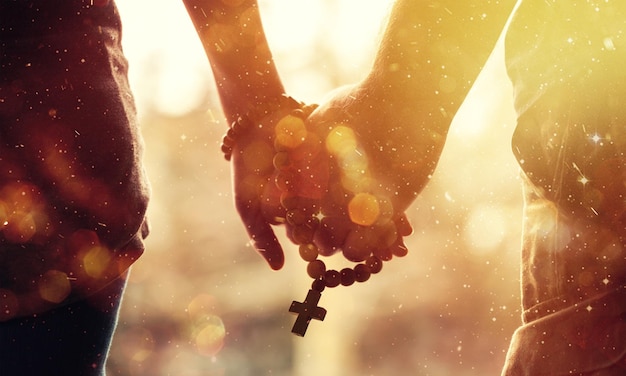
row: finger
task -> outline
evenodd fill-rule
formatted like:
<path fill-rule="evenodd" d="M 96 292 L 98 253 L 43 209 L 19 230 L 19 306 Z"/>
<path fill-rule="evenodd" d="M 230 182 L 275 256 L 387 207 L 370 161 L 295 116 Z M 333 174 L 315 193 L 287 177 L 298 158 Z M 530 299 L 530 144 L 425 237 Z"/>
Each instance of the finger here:
<path fill-rule="evenodd" d="M 402 237 L 398 237 L 397 241 L 390 248 L 392 254 L 397 257 L 403 257 L 407 255 L 408 253 L 408 247 L 405 245 L 404 240 Z"/>
<path fill-rule="evenodd" d="M 280 270 L 284 264 L 284 255 L 283 250 L 275 235 L 271 226 L 265 218 L 258 202 L 251 201 L 237 200 L 236 202 L 237 210 L 255 249 L 266 261 L 273 270 Z"/>

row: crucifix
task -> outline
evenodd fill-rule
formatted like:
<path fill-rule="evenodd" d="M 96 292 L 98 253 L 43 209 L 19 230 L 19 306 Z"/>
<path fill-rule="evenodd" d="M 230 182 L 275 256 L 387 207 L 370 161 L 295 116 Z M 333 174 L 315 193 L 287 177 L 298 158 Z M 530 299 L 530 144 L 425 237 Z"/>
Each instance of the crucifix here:
<path fill-rule="evenodd" d="M 311 289 L 310 289 L 304 302 L 293 301 L 290 307 L 289 311 L 298 315 L 295 323 L 292 329 L 292 333 L 303 337 L 305 334 L 309 324 L 312 319 L 323 321 L 326 314 L 326 309 L 317 306 L 318 302 L 321 297 L 321 292 Z"/>

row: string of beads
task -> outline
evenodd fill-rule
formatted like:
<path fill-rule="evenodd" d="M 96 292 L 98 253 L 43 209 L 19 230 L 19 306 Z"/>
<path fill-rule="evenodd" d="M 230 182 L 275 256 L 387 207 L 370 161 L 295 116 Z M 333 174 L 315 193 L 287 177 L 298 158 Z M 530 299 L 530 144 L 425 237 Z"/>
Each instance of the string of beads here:
<path fill-rule="evenodd" d="M 315 105 L 305 105 L 288 96 L 283 96 L 268 102 L 264 108 L 253 109 L 233 122 L 223 139 L 222 148 L 226 160 L 230 160 L 238 138 L 258 125 L 260 121 L 279 111 L 289 111 L 274 126 L 274 151 L 273 164 L 275 171 L 275 183 L 281 194 L 280 200 L 285 216 L 277 222 L 286 223 L 289 239 L 298 246 L 300 256 L 307 264 L 307 273 L 313 280 L 309 297 L 318 299 L 324 289 L 364 282 L 382 270 L 383 262 L 391 260 L 393 256 L 403 257 L 408 252 L 401 239 L 412 231 L 404 215 L 395 215 L 389 201 L 372 193 L 369 184 L 351 180 L 360 179 L 367 168 L 366 157 L 362 157 L 356 137 L 345 140 L 352 130 L 344 125 L 339 125 L 327 133 L 321 135 L 307 129 L 306 120 L 315 109 Z M 365 238 L 367 233 L 372 238 L 385 238 L 384 244 L 372 247 L 364 238 L 359 243 L 363 249 L 343 249 L 343 255 L 348 260 L 356 263 L 355 267 L 346 267 L 340 270 L 329 269 L 319 256 L 324 256 L 315 241 L 324 219 L 321 200 L 300 195 L 301 186 L 312 183 L 302 181 L 304 166 L 295 167 L 294 156 L 310 155 L 323 152 L 320 144 L 325 144 L 330 159 L 344 175 L 341 183 L 327 189 L 339 192 L 334 206 L 341 207 L 341 213 L 351 213 L 340 217 L 340 221 L 349 222 L 353 232 Z M 321 314 L 321 318 L 313 316 L 294 327 L 294 333 L 304 335 L 310 318 L 323 319 Z M 356 175 L 346 170 L 355 158 L 341 157 L 354 152 L 358 156 L 355 169 L 359 171 Z M 339 138 L 339 144 L 348 145 L 347 150 L 340 150 L 328 143 Z M 293 302 L 291 311 L 308 315 L 306 308 L 303 312 L 297 311 L 304 303 Z"/>
<path fill-rule="evenodd" d="M 238 117 L 230 126 L 227 132 L 223 137 L 221 147 L 224 156 L 227 161 L 231 161 L 233 149 L 237 142 L 238 138 L 248 132 L 261 120 L 282 109 L 291 109 L 295 110 L 304 108 L 304 104 L 297 101 L 293 98 L 284 94 L 279 97 L 268 99 L 264 106 L 253 107 L 244 114 Z"/>

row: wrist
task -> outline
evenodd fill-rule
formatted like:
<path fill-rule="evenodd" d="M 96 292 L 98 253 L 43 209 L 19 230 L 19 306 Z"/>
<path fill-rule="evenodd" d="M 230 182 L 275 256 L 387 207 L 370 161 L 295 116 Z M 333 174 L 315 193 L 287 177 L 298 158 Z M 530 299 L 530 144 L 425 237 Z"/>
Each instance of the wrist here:
<path fill-rule="evenodd" d="M 315 106 L 307 106 L 303 103 L 297 101 L 293 98 L 283 94 L 269 99 L 262 104 L 250 107 L 246 112 L 238 116 L 231 124 L 226 134 L 223 139 L 221 148 L 226 160 L 230 161 L 233 151 L 236 146 L 239 139 L 260 126 L 267 118 L 271 117 L 280 112 L 298 112 L 298 116 L 302 117 L 302 122 L 311 113 Z M 276 133 L 272 128 L 271 133 Z"/>

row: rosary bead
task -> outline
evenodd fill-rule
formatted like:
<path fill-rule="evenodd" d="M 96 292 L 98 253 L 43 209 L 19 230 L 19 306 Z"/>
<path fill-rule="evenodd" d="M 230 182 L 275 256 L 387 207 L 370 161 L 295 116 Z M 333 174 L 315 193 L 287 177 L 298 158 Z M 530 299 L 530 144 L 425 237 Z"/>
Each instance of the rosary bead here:
<path fill-rule="evenodd" d="M 250 120 L 249 119 L 247 120 L 239 116 L 238 120 L 232 123 L 229 132 L 232 135 L 236 137 L 242 134 L 247 131 L 247 127 L 249 129 L 252 124 Z"/>
<path fill-rule="evenodd" d="M 340 271 L 340 276 L 341 284 L 344 286 L 349 286 L 353 284 L 355 282 L 356 278 L 355 272 L 353 269 L 349 268 L 345 268 Z"/>
<path fill-rule="evenodd" d="M 321 222 L 318 216 L 319 214 L 319 210 L 312 208 L 310 213 L 314 213 L 307 219 L 307 226 L 317 231 L 320 227 Z"/>
<path fill-rule="evenodd" d="M 363 262 L 372 254 L 371 250 L 365 247 L 357 247 L 350 245 L 343 247 L 342 250 L 343 254 L 346 259 L 353 262 Z"/>
<path fill-rule="evenodd" d="M 288 211 L 286 215 L 286 219 L 289 224 L 293 226 L 298 226 L 302 225 L 306 222 L 307 218 L 305 214 L 302 210 L 298 209 L 293 209 Z"/>
<path fill-rule="evenodd" d="M 302 259 L 309 262 L 316 260 L 319 254 L 316 244 L 308 243 L 306 244 L 300 245 L 299 249 L 299 253 Z"/>
<path fill-rule="evenodd" d="M 280 197 L 280 202 L 283 208 L 287 210 L 289 210 L 294 209 L 298 207 L 298 197 L 288 192 L 283 192 Z"/>
<path fill-rule="evenodd" d="M 279 190 L 284 192 L 289 191 L 293 183 L 293 176 L 290 174 L 283 171 L 283 172 L 278 173 L 276 177 L 275 178 L 275 182 L 276 186 Z"/>
<path fill-rule="evenodd" d="M 277 152 L 274 157 L 273 159 L 273 163 L 274 167 L 278 170 L 282 170 L 286 169 L 290 166 L 291 162 L 289 158 L 289 156 L 287 152 Z"/>
<path fill-rule="evenodd" d="M 311 278 L 315 279 L 319 279 L 323 277 L 326 271 L 326 266 L 324 262 L 320 260 L 314 260 L 307 265 L 307 273 Z"/>
<path fill-rule="evenodd" d="M 347 253 L 367 253 L 367 255 L 377 248 L 379 237 L 375 227 L 368 226 L 359 226 L 349 232 L 345 240 L 346 248 L 353 248 L 357 250 L 350 249 Z M 363 259 L 357 261 L 357 262 L 365 260 Z"/>
<path fill-rule="evenodd" d="M 232 126 L 231 128 L 229 128 L 226 134 L 226 138 L 230 138 L 231 140 L 235 140 L 237 137 L 237 133 Z M 237 124 L 236 122 L 235 124 Z"/>
<path fill-rule="evenodd" d="M 323 292 L 326 286 L 325 287 L 325 283 L 323 279 L 315 279 L 312 284 L 312 289 L 319 292 Z"/>
<path fill-rule="evenodd" d="M 375 256 L 371 256 L 366 260 L 366 264 L 370 269 L 370 273 L 374 274 L 379 273 L 382 269 L 383 263 L 379 258 Z"/>
<path fill-rule="evenodd" d="M 370 267 L 364 264 L 359 264 L 355 266 L 354 270 L 355 276 L 355 280 L 358 282 L 363 282 L 367 281 L 370 277 L 371 274 Z"/>
<path fill-rule="evenodd" d="M 325 273 L 324 278 L 326 286 L 331 288 L 336 287 L 341 283 L 341 277 L 340 273 L 336 270 L 327 270 Z"/>
<path fill-rule="evenodd" d="M 315 229 L 306 225 L 301 225 L 293 228 L 292 235 L 292 239 L 295 243 L 299 245 L 303 244 L 312 243 L 313 242 L 313 238 L 315 234 Z"/>
<path fill-rule="evenodd" d="M 228 133 L 226 136 L 225 134 L 222 140 L 222 147 L 226 146 L 231 148 L 234 146 L 235 142 L 235 140 L 229 136 L 228 137 Z"/>
<path fill-rule="evenodd" d="M 223 153 L 226 160 L 229 161 L 231 160 L 233 149 L 233 147 L 225 144 L 222 144 L 221 149 L 222 153 Z"/>

